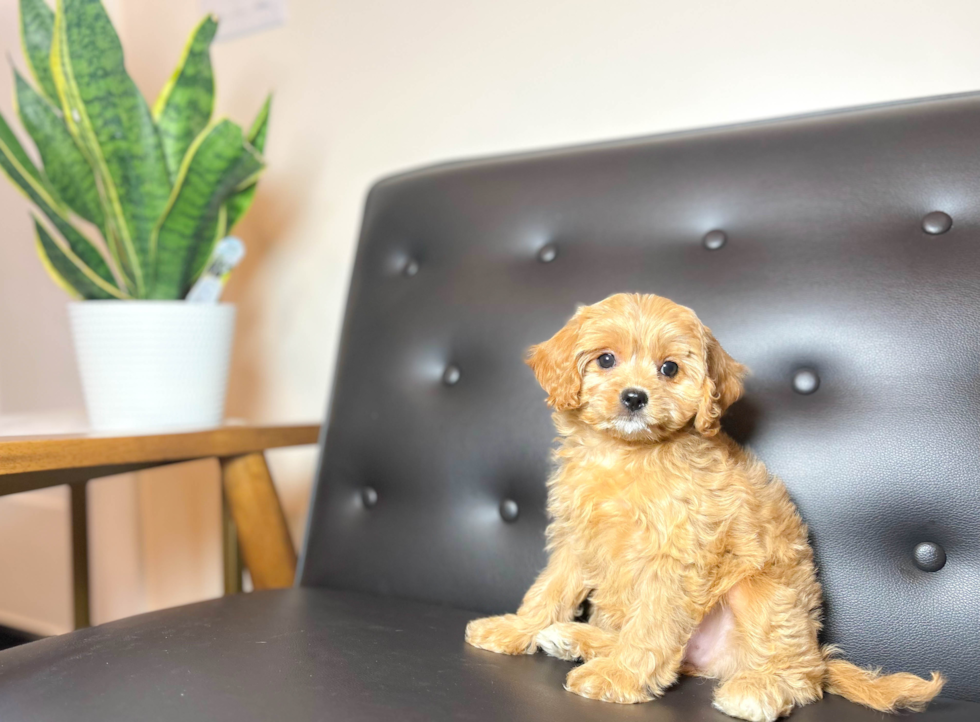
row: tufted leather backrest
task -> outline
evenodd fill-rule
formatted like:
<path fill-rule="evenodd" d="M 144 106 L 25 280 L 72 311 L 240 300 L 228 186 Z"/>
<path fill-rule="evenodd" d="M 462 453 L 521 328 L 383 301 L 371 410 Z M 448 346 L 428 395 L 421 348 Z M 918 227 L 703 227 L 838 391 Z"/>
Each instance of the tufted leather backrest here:
<path fill-rule="evenodd" d="M 744 400 L 732 407 L 725 425 L 784 479 L 811 529 L 826 597 L 826 636 L 859 663 L 913 671 L 944 670 L 951 695 L 980 700 L 980 119 L 980 96 L 972 95 L 428 168 L 383 180 L 370 192 L 352 281 L 326 438 L 301 571 L 301 583 L 400 595 L 483 611 L 513 610 L 544 561 L 545 491 L 553 433 L 543 394 L 522 361 L 527 346 L 551 336 L 579 305 L 622 291 L 657 293 L 694 308 L 730 353 L 753 370 Z"/>

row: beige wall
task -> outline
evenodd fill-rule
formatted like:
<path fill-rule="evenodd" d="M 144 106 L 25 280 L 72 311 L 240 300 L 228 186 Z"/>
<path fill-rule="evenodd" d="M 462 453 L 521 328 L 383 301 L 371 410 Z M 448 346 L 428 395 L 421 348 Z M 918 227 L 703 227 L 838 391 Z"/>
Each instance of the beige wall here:
<path fill-rule="evenodd" d="M 247 123 L 269 89 L 276 91 L 268 153 L 270 166 L 251 217 L 241 230 L 251 254 L 229 290 L 242 310 L 230 412 L 254 418 L 288 421 L 319 416 L 324 409 L 362 201 L 369 183 L 382 174 L 436 160 L 635 135 L 904 98 L 972 90 L 980 87 L 980 4 L 966 0 L 827 0 L 807 3 L 770 0 L 668 2 L 664 0 L 290 0 L 287 26 L 215 46 L 220 111 Z M 45 280 L 32 255 L 23 204 L 9 187 L 0 185 L 0 216 L 4 221 L 0 252 L 0 410 L 76 405 L 79 397 L 66 336 L 61 295 Z M 213 592 L 214 531 L 189 522 L 178 568 L 164 559 L 169 546 L 148 539 L 162 515 L 196 514 L 216 499 L 212 480 L 182 488 L 180 501 L 142 502 L 143 569 L 169 570 L 153 584 L 143 579 L 143 605 L 149 588 L 177 589 L 174 599 Z M 165 81 L 198 14 L 197 0 L 116 0 L 131 73 L 151 98 Z M 298 529 L 308 487 L 313 456 L 302 452 L 275 460 L 288 510 Z M 0 0 L 0 50 L 18 55 L 11 0 Z M 8 77 L 0 71 L 0 110 L 10 112 Z M 150 549 L 160 549 L 161 559 L 146 561 Z"/>

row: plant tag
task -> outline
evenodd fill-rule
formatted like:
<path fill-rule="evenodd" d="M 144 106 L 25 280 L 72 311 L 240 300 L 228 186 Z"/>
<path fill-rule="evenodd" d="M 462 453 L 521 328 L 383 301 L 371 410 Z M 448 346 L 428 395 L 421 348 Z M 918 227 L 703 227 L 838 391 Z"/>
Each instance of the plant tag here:
<path fill-rule="evenodd" d="M 244 243 L 236 237 L 226 237 L 217 244 L 205 270 L 189 291 L 185 300 L 192 303 L 217 303 L 220 297 L 228 277 L 245 255 Z"/>

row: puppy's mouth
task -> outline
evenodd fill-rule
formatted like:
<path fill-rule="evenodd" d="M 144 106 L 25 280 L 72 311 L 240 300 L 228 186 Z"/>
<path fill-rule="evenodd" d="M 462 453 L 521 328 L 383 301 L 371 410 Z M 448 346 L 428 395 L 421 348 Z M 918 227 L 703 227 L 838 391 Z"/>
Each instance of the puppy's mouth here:
<path fill-rule="evenodd" d="M 644 415 L 633 412 L 630 412 L 612 419 L 610 424 L 615 431 L 626 438 L 633 438 L 649 435 L 650 429 L 650 422 L 646 419 Z"/>

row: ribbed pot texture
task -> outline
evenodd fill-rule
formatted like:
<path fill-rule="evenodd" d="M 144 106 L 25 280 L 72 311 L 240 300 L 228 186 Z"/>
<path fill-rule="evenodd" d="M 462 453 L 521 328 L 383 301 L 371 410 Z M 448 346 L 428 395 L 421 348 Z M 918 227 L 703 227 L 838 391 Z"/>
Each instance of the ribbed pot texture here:
<path fill-rule="evenodd" d="M 222 424 L 235 320 L 235 306 L 228 304 L 194 304 L 181 301 L 112 301 L 80 301 L 69 305 L 69 314 L 83 390 L 91 426 L 95 431 L 145 431 L 165 429 L 206 427 Z"/>

